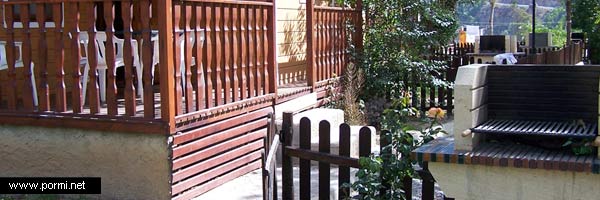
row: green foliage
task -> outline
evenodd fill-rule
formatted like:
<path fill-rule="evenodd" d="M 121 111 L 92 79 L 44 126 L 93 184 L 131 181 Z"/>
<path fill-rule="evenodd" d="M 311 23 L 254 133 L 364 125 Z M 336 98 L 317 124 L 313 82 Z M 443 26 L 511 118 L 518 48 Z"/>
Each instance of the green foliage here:
<path fill-rule="evenodd" d="M 346 187 L 350 187 L 359 193 L 358 199 L 405 199 L 403 184 L 402 180 L 406 177 L 412 177 L 416 174 L 412 166 L 416 164 L 410 157 L 411 152 L 416 148 L 432 140 L 434 136 L 441 132 L 446 133 L 440 126 L 439 118 L 426 118 L 424 123 L 428 124 L 425 129 L 421 130 L 421 138 L 414 138 L 408 131 L 413 129 L 405 123 L 409 117 L 414 116 L 415 112 L 414 108 L 409 107 L 409 102 L 405 97 L 397 100 L 393 102 L 393 107 L 384 112 L 382 126 L 385 130 L 380 137 L 382 141 L 389 141 L 387 146 L 384 146 L 379 154 L 373 154 L 368 157 L 362 157 L 359 161 L 362 168 L 356 174 L 357 180 L 352 184 L 346 184 Z M 385 193 L 381 193 L 381 188 L 385 188 Z"/>
<path fill-rule="evenodd" d="M 446 67 L 445 63 L 425 60 L 424 56 L 428 55 L 431 49 L 445 45 L 450 41 L 458 27 L 454 14 L 447 4 L 439 1 L 405 0 L 364 0 L 364 6 L 366 17 L 366 21 L 364 41 L 364 51 L 356 53 L 356 60 L 362 64 L 366 78 L 364 97 L 400 98 L 402 94 L 402 89 L 405 85 L 418 84 L 414 82 L 408 82 L 406 77 L 416 76 L 419 80 L 440 86 L 447 86 L 448 84 L 432 75 L 441 72 Z"/>
<path fill-rule="evenodd" d="M 593 153 L 593 150 L 595 148 L 590 145 L 591 141 L 588 139 L 577 140 L 577 139 L 570 138 L 561 146 L 570 148 L 572 152 L 576 155 L 589 155 Z"/>
<path fill-rule="evenodd" d="M 600 1 L 596 0 L 572 0 L 573 6 L 572 15 L 573 13 L 573 28 L 582 30 L 587 35 L 589 44 L 590 52 L 589 52 L 592 63 L 596 64 L 600 63 Z"/>

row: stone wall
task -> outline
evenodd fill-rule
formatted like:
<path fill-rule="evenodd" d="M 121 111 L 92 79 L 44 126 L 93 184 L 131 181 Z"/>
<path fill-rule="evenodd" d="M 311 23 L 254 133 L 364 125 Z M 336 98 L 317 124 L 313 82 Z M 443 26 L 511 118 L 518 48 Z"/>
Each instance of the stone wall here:
<path fill-rule="evenodd" d="M 167 135 L 160 135 L 125 133 L 105 132 L 75 129 L 0 125 L 0 177 L 101 177 L 102 187 L 102 195 L 89 195 L 91 199 L 170 199 L 170 173 L 169 150 L 167 140 Z"/>

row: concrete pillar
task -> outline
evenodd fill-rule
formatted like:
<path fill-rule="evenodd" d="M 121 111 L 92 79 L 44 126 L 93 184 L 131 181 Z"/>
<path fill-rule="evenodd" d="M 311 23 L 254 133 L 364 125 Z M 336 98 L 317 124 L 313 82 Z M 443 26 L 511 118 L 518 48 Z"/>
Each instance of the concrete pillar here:
<path fill-rule="evenodd" d="M 455 150 L 465 150 L 470 151 L 476 146 L 481 139 L 481 136 L 477 134 L 462 134 L 466 131 L 484 122 L 487 118 L 487 87 L 486 83 L 487 71 L 487 65 L 479 64 L 474 64 L 472 65 L 463 66 L 458 69 L 454 89 L 455 105 L 454 109 L 455 119 L 453 132 L 455 141 Z"/>

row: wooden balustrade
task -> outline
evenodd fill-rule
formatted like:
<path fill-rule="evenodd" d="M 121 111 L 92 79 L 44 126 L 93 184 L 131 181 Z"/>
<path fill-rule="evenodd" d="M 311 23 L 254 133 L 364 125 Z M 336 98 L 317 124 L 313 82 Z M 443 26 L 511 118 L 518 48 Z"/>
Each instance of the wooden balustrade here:
<path fill-rule="evenodd" d="M 122 119 L 145 122 L 164 122 L 173 131 L 177 116 L 200 114 L 209 110 L 248 100 L 258 99 L 262 102 L 266 96 L 276 96 L 277 76 L 274 30 L 274 3 L 263 1 L 224 1 L 202 0 L 170 1 L 144 0 L 76 0 L 46 1 L 30 0 L 20 1 L 0 2 L 3 20 L 0 29 L 1 48 L 5 53 L 0 60 L 4 59 L 0 74 L 0 114 L 40 116 L 69 117 L 92 119 Z M 161 89 L 155 94 L 155 88 Z"/>
<path fill-rule="evenodd" d="M 356 35 L 362 35 L 362 16 L 360 10 L 360 0 L 357 4 L 356 8 L 332 7 L 314 6 L 312 1 L 307 1 L 307 38 L 308 42 L 307 47 L 308 68 L 307 73 L 308 85 L 315 86 L 317 82 L 327 80 L 341 75 L 350 61 L 350 44 L 354 44 L 357 48 L 356 43 L 362 43 L 362 38 Z M 351 25 L 354 31 L 349 31 L 349 25 Z"/>
<path fill-rule="evenodd" d="M 156 115 L 158 109 L 168 107 L 156 104 L 152 80 L 164 81 L 154 75 L 152 57 L 159 52 L 153 52 L 151 35 L 156 26 L 157 14 L 152 12 L 152 0 L 84 0 L 32 1 L 18 1 L 0 2 L 3 20 L 0 29 L 1 50 L 6 52 L 1 58 L 6 65 L 0 67 L 0 105 L 0 114 L 14 116 L 36 116 L 85 119 L 125 119 L 131 121 L 156 123 L 161 117 Z M 138 91 L 145 91 L 138 98 Z"/>
<path fill-rule="evenodd" d="M 178 119 L 196 114 L 200 114 L 208 109 L 276 93 L 276 69 L 274 39 L 274 6 L 273 2 L 255 1 L 233 1 L 188 0 L 173 2 L 174 35 L 173 39 L 175 79 L 175 106 Z"/>

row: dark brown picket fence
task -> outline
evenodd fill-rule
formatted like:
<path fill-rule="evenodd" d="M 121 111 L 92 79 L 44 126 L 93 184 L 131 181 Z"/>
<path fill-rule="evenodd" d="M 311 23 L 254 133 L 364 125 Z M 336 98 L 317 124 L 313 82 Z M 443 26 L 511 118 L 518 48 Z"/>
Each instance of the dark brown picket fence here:
<path fill-rule="evenodd" d="M 278 142 L 274 142 L 265 161 L 264 170 L 264 195 L 265 199 L 294 199 L 294 187 L 299 187 L 299 199 L 310 199 L 311 191 L 311 161 L 318 161 L 318 195 L 319 199 L 330 199 L 330 177 L 331 165 L 335 165 L 339 167 L 338 181 L 339 187 L 339 199 L 348 199 L 350 195 L 350 191 L 341 185 L 350 182 L 351 173 L 350 168 L 361 168 L 358 158 L 354 158 L 350 156 L 351 140 L 350 126 L 346 124 L 341 124 L 339 131 L 339 149 L 338 154 L 331 153 L 331 147 L 330 134 L 331 126 L 329 122 L 324 120 L 319 123 L 319 151 L 311 150 L 311 121 L 307 118 L 300 119 L 299 138 L 299 146 L 293 146 L 293 113 L 284 113 L 281 135 L 282 147 L 282 196 L 278 198 L 277 193 L 276 179 L 274 175 L 275 163 L 274 156 Z M 423 170 L 417 170 L 422 180 L 422 189 L 421 197 L 425 200 L 434 200 L 434 187 L 435 181 L 427 169 L 427 163 L 423 163 Z M 374 135 L 368 127 L 361 127 L 359 134 L 359 157 L 368 157 L 371 153 L 371 137 Z M 413 177 L 405 177 L 403 181 L 407 199 L 412 199 L 413 195 L 412 186 Z M 292 159 L 299 159 L 299 182 L 299 186 L 294 185 L 293 176 L 294 172 Z M 274 137 L 279 140 L 279 134 Z M 383 141 L 381 146 L 385 146 L 385 141 Z"/>
<path fill-rule="evenodd" d="M 453 92 L 452 88 L 436 86 L 423 79 L 420 74 L 412 74 L 414 75 L 404 77 L 408 84 L 406 84 L 404 89 L 411 92 L 412 96 L 411 101 L 412 106 L 424 111 L 432 107 L 440 107 L 446 109 L 450 112 L 453 108 Z M 449 83 L 454 83 L 457 71 L 460 66 L 472 64 L 472 59 L 466 53 L 474 53 L 474 44 L 470 43 L 462 44 L 455 43 L 450 45 L 435 49 L 432 49 L 430 55 L 426 56 L 426 59 L 434 61 L 440 61 L 445 63 L 446 68 L 443 72 L 432 75 Z"/>

